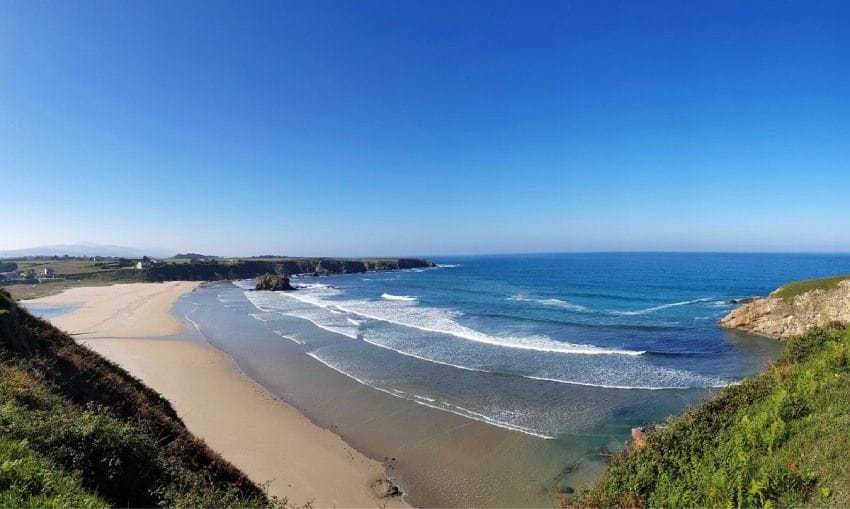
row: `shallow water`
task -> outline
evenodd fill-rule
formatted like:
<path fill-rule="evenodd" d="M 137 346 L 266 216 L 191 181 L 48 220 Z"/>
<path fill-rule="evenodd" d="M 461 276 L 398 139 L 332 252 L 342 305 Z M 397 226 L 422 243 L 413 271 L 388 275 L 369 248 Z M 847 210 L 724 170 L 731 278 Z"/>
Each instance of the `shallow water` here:
<path fill-rule="evenodd" d="M 251 282 L 214 284 L 184 297 L 174 311 L 190 318 L 213 344 L 233 355 L 247 374 L 370 456 L 384 460 L 414 504 L 437 506 L 462 505 L 551 506 L 557 489 L 579 488 L 592 481 L 604 466 L 604 451 L 622 447 L 632 426 L 662 419 L 759 369 L 782 350 L 780 342 L 715 328 L 714 322 L 733 307 L 726 300 L 765 293 L 788 280 L 850 272 L 850 257 L 815 255 L 584 254 L 507 257 L 436 258 L 443 268 L 296 279 L 297 293 L 249 292 Z"/>
<path fill-rule="evenodd" d="M 18 303 L 33 315 L 43 319 L 48 320 L 70 313 L 79 308 L 77 305 L 54 305 L 34 304 L 23 301 Z"/>

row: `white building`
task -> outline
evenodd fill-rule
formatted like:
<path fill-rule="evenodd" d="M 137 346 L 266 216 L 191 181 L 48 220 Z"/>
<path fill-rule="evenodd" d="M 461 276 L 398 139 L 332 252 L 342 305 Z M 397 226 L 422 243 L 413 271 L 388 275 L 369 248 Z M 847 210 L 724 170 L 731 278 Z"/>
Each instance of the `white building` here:
<path fill-rule="evenodd" d="M 135 268 L 139 270 L 144 270 L 149 269 L 152 267 L 152 263 L 149 261 L 144 260 L 137 262 Z"/>

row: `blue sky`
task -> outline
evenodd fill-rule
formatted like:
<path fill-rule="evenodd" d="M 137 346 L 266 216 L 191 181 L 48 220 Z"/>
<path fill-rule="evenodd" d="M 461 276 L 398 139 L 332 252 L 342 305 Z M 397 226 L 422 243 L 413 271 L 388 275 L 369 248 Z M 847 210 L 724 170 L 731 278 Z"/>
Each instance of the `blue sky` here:
<path fill-rule="evenodd" d="M 221 254 L 382 255 L 604 250 L 850 251 L 850 2 L 641 2 L 358 1 L 238 2 L 42 2 L 4 1 L 0 7 L 0 186 L 5 210 L 0 249 L 85 241 Z"/>

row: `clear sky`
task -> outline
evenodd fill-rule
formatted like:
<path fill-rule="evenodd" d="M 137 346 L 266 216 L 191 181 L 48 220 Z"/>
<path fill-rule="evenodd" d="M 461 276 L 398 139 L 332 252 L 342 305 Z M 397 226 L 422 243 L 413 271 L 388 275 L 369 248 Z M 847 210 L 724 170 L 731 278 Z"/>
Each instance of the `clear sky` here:
<path fill-rule="evenodd" d="M 3 204 L 0 249 L 85 241 L 218 254 L 383 255 L 602 250 L 849 251 L 850 240 L 850 2 L 720 1 L 533 2 L 404 0 L 228 2 L 102 1 L 52 2 L 0 1 L 0 196 Z"/>

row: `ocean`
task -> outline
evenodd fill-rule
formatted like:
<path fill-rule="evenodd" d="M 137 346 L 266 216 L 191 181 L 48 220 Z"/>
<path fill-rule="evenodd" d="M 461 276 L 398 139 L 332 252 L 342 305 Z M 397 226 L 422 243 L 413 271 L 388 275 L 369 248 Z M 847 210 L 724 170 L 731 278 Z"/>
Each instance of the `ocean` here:
<path fill-rule="evenodd" d="M 730 301 L 767 293 L 785 282 L 850 272 L 850 256 L 787 254 L 586 253 L 457 257 L 431 257 L 437 268 L 316 277 L 293 277 L 294 292 L 254 292 L 252 280 L 214 284 L 184 298 L 174 311 L 188 318 L 209 341 L 231 354 L 249 376 L 374 458 L 387 460 L 392 474 L 414 502 L 427 505 L 550 505 L 553 495 L 591 482 L 604 466 L 606 453 L 624 446 L 630 427 L 663 420 L 756 372 L 782 352 L 782 342 L 716 327 L 716 321 L 735 307 Z M 502 476 L 508 485 L 489 486 Z"/>

